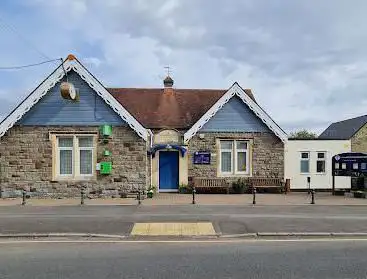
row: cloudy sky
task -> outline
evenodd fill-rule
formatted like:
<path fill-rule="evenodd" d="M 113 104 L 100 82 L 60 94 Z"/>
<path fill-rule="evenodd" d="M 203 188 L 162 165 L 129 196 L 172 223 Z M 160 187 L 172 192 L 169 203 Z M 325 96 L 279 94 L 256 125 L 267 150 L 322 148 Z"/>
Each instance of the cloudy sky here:
<path fill-rule="evenodd" d="M 280 126 L 288 132 L 304 128 L 319 133 L 334 121 L 367 114 L 367 21 L 366 17 L 367 3 L 361 0 L 299 0 L 138 0 L 2 0 L 0 4 L 0 67 L 24 65 L 67 56 L 71 52 L 107 87 L 160 87 L 165 74 L 165 66 L 170 65 L 172 73 L 177 88 L 228 88 L 235 80 L 243 87 L 252 89 L 258 101 Z M 56 67 L 56 62 L 20 70 L 0 70 L 0 118 L 4 117 L 12 108 L 30 92 Z"/>

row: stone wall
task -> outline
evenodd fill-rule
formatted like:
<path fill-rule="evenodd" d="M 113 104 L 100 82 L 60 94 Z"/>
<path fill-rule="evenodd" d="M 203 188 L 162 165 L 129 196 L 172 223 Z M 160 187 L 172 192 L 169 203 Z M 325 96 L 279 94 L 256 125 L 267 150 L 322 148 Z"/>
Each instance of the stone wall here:
<path fill-rule="evenodd" d="M 248 139 L 253 141 L 252 150 L 252 161 L 251 168 L 252 177 L 273 177 L 284 178 L 284 145 L 281 140 L 271 133 L 204 133 L 204 138 L 201 140 L 197 134 L 189 141 L 189 169 L 188 173 L 189 177 L 206 177 L 204 178 L 218 177 L 218 164 L 219 154 L 217 153 L 216 140 L 217 138 L 236 139 Z M 210 165 L 193 165 L 193 153 L 196 151 L 209 151 L 212 153 Z M 244 176 L 237 176 L 235 177 L 228 177 L 227 179 L 231 181 Z"/>
<path fill-rule="evenodd" d="M 98 175 L 96 180 L 90 181 L 52 181 L 52 143 L 49 137 L 49 132 L 65 131 L 80 132 L 98 132 L 99 127 L 57 127 L 15 126 L 8 131 L 0 140 L 0 157 L 1 183 L 3 190 L 3 196 L 16 196 L 21 194 L 21 190 L 24 186 L 29 190 L 31 195 L 46 196 L 63 197 L 80 195 L 80 187 L 86 185 L 91 194 L 114 195 L 118 195 L 119 191 L 126 191 L 142 187 L 146 187 L 149 177 L 147 177 L 147 168 L 148 164 L 147 155 L 146 142 L 141 138 L 129 127 L 113 127 L 113 134 L 108 143 L 98 142 L 97 149 L 97 162 L 104 158 L 102 152 L 106 146 L 113 154 L 107 159 L 112 161 L 113 170 L 111 175 Z"/>
<path fill-rule="evenodd" d="M 367 153 L 367 124 L 366 124 L 352 137 L 351 142 L 351 146 L 352 152 L 358 152 Z"/>

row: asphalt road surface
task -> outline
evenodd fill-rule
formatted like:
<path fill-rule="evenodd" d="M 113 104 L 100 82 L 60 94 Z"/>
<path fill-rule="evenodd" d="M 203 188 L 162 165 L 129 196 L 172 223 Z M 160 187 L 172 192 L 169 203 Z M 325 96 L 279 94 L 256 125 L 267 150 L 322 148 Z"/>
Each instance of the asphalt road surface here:
<path fill-rule="evenodd" d="M 212 222 L 216 231 L 224 235 L 263 232 L 367 232 L 367 206 L 254 206 L 232 206 L 176 205 L 172 206 L 90 206 L 82 207 L 78 206 L 40 207 L 29 206 L 23 207 L 12 206 L 0 208 L 0 233 L 95 233 L 129 235 L 134 222 Z"/>
<path fill-rule="evenodd" d="M 288 242 L 268 242 L 218 243 L 93 243 L 26 243 L 0 244 L 0 279 L 33 279 L 68 278 L 89 279 L 148 278 L 172 279 L 189 278 L 211 279 L 218 278 L 269 278 L 273 279 L 280 278 L 314 278 L 326 279 L 351 278 L 355 279 L 367 277 L 367 241 Z"/>

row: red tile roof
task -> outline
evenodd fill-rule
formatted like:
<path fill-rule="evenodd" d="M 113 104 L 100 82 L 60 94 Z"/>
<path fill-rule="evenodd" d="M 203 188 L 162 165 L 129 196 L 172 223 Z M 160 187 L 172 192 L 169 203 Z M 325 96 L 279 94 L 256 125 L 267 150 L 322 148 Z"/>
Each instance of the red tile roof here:
<path fill-rule="evenodd" d="M 147 128 L 165 128 L 188 129 L 199 120 L 201 116 L 215 104 L 220 97 L 224 95 L 227 90 L 207 89 L 173 89 L 173 94 L 167 94 L 163 88 L 153 88 L 149 89 L 137 88 L 106 88 L 140 123 Z M 249 88 L 244 91 L 254 100 L 253 94 Z"/>

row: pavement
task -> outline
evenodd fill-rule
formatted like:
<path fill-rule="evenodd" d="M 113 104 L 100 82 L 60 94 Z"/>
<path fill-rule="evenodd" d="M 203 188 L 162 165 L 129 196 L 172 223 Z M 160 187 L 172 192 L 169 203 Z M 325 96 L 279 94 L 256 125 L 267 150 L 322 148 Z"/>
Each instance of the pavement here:
<path fill-rule="evenodd" d="M 231 194 L 227 195 L 217 194 L 196 194 L 195 199 L 196 204 L 207 205 L 251 205 L 253 202 L 253 196 L 250 194 Z M 256 194 L 256 204 L 261 205 L 304 205 L 311 204 L 311 195 L 304 193 L 290 193 L 286 195 L 282 194 Z M 164 205 L 183 205 L 192 203 L 192 195 L 188 194 L 157 194 L 151 199 L 145 199 L 140 202 L 144 205 L 149 205 L 153 206 Z M 331 193 L 317 192 L 315 195 L 315 203 L 319 205 L 367 205 L 367 199 L 360 199 L 344 196 L 332 196 Z M 80 205 L 80 198 L 66 199 L 43 199 L 34 198 L 25 200 L 28 206 L 57 206 Z M 134 198 L 98 198 L 96 199 L 85 199 L 85 205 L 135 205 L 139 202 Z M 0 206 L 13 206 L 22 204 L 22 200 L 20 198 L 16 199 L 0 199 Z"/>
<path fill-rule="evenodd" d="M 203 204 L 165 205 L 134 205 L 122 206 L 111 205 L 91 206 L 86 205 L 52 206 L 47 205 L 37 206 L 6 206 L 0 207 L 0 233 L 4 236 L 27 234 L 95 234 L 112 235 L 127 238 L 138 238 L 144 236 L 201 236 L 205 235 L 212 236 L 214 232 L 203 233 L 209 229 L 207 223 L 211 224 L 217 237 L 254 236 L 295 234 L 302 235 L 328 235 L 335 234 L 358 235 L 366 237 L 367 233 L 367 205 L 322 205 L 318 204 L 288 205 L 207 205 Z M 147 228 L 156 228 L 151 230 Z"/>
<path fill-rule="evenodd" d="M 366 260 L 367 256 L 367 241 L 323 241 L 311 242 L 271 241 L 257 242 L 241 241 L 221 243 L 217 242 L 193 243 L 141 243 L 137 242 L 103 243 L 42 243 L 38 242 L 18 243 L 0 243 L 0 279 L 35 279 L 64 278 L 97 279 L 127 278 L 169 278 L 184 279 L 249 278 L 295 279 L 304 278 L 325 279 L 366 278 L 367 270 Z"/>

